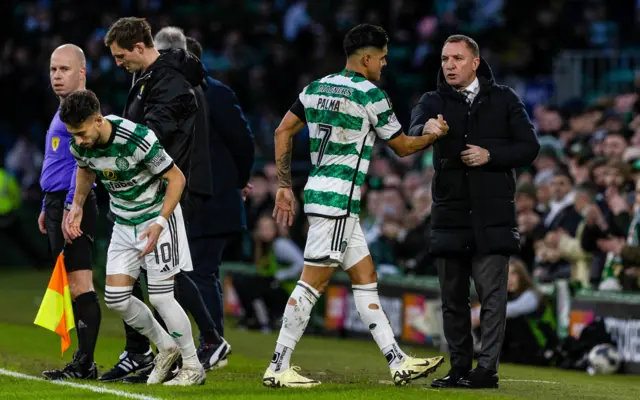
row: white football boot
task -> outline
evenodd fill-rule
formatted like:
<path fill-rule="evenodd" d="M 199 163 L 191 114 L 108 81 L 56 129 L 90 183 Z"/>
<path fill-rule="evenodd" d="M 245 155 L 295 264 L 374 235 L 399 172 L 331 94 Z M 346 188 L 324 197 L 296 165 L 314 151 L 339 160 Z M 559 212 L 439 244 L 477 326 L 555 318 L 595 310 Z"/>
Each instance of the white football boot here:
<path fill-rule="evenodd" d="M 154 367 L 149 376 L 147 380 L 147 384 L 159 384 L 163 382 L 167 377 L 171 371 L 171 367 L 178 359 L 181 355 L 179 347 L 175 347 L 170 350 L 165 352 L 159 352 L 156 356 L 154 362 Z"/>
<path fill-rule="evenodd" d="M 302 376 L 296 371 L 300 371 L 300 367 L 296 366 L 292 366 L 281 373 L 277 373 L 268 368 L 267 369 L 263 377 L 263 384 L 265 387 L 276 388 L 288 387 L 293 388 L 310 388 L 321 384 L 321 382 L 317 380 L 313 380 Z"/>
<path fill-rule="evenodd" d="M 164 383 L 163 385 L 170 386 L 192 386 L 201 385 L 205 383 L 206 377 L 205 370 L 201 365 L 195 366 L 183 366 L 175 377 L 171 380 Z"/>
<path fill-rule="evenodd" d="M 407 384 L 411 381 L 420 378 L 425 377 L 436 371 L 437 368 L 444 362 L 444 358 L 440 356 L 432 358 L 417 358 L 406 356 L 400 367 L 396 368 L 391 368 L 390 370 L 393 381 L 396 386 L 402 386 Z"/>

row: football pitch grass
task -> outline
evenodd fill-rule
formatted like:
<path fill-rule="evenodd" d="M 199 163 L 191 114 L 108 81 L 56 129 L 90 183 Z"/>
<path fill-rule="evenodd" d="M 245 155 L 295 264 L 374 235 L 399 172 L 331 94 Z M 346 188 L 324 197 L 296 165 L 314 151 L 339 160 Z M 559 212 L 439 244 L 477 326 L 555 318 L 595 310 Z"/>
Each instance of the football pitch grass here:
<path fill-rule="evenodd" d="M 233 329 L 231 320 L 225 336 L 233 348 L 228 367 L 209 372 L 205 386 L 183 388 L 124 384 L 100 384 L 95 382 L 73 381 L 57 384 L 41 380 L 40 372 L 45 369 L 62 367 L 70 358 L 74 348 L 70 348 L 62 359 L 60 355 L 60 340 L 57 335 L 32 324 L 50 276 L 48 271 L 16 270 L 0 271 L 0 399 L 97 399 L 128 398 L 153 400 L 206 399 L 349 399 L 491 399 L 640 399 L 640 377 L 619 375 L 611 376 L 589 376 L 583 372 L 563 371 L 555 369 L 518 366 L 505 364 L 500 367 L 501 388 L 497 390 L 433 390 L 428 385 L 433 377 L 442 377 L 450 367 L 446 362 L 434 375 L 414 382 L 406 387 L 398 388 L 392 385 L 386 363 L 373 341 L 335 339 L 312 336 L 304 337 L 293 355 L 293 364 L 302 366 L 302 373 L 322 381 L 323 385 L 312 389 L 269 389 L 262 387 L 261 379 L 271 357 L 277 334 L 264 334 Z M 103 319 L 96 355 L 99 372 L 103 372 L 114 364 L 122 350 L 124 342 L 122 323 L 117 316 L 102 305 Z M 420 356 L 435 356 L 437 352 L 427 349 L 405 347 L 406 352 Z M 75 345 L 75 330 L 71 335 Z"/>

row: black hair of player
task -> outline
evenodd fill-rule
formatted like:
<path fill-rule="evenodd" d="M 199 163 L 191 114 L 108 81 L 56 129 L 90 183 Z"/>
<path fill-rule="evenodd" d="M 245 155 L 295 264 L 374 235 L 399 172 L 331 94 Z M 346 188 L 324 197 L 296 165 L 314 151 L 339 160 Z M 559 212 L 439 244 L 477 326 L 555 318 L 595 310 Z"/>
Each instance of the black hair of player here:
<path fill-rule="evenodd" d="M 202 58 L 203 49 L 200 43 L 195 38 L 191 37 L 187 37 L 186 40 L 187 46 L 187 50 L 196 57 L 201 60 Z"/>
<path fill-rule="evenodd" d="M 355 53 L 360 49 L 369 47 L 373 47 L 382 50 L 388 43 L 389 39 L 385 30 L 380 26 L 369 24 L 360 24 L 351 29 L 345 36 L 343 43 L 343 47 L 347 57 L 349 57 Z"/>
<path fill-rule="evenodd" d="M 63 123 L 75 127 L 79 127 L 90 117 L 100 112 L 100 103 L 95 93 L 89 90 L 73 92 L 63 100 L 60 111 L 60 118 Z"/>

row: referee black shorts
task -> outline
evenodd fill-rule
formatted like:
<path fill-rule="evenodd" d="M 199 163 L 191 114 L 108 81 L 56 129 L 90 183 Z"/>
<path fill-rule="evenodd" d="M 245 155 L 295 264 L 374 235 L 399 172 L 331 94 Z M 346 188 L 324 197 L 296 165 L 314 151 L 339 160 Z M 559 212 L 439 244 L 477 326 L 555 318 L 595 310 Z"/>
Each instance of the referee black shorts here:
<path fill-rule="evenodd" d="M 92 189 L 85 202 L 83 210 L 83 217 L 81 223 L 81 228 L 83 235 L 65 246 L 65 242 L 61 227 L 64 211 L 64 203 L 68 192 L 64 191 L 45 193 L 45 225 L 47 232 L 52 257 L 56 259 L 64 247 L 65 251 L 65 265 L 67 272 L 71 272 L 81 270 L 91 270 L 92 266 L 92 248 L 96 233 L 98 210 L 96 196 Z"/>

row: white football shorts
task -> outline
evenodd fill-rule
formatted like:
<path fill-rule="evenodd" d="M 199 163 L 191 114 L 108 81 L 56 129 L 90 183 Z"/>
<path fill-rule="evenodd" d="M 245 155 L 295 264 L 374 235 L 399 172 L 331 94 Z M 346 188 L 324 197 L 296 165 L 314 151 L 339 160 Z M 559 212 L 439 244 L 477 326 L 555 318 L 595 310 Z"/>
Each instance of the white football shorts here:
<path fill-rule="evenodd" d="M 108 251 L 106 271 L 106 275 L 125 274 L 137 279 L 142 268 L 147 269 L 147 277 L 149 281 L 160 281 L 168 279 L 181 271 L 192 271 L 193 269 L 182 212 L 178 204 L 173 214 L 169 217 L 167 227 L 162 230 L 154 250 L 142 258 L 139 257 L 146 245 L 147 239 L 139 239 L 148 227 L 155 222 L 155 218 L 135 226 L 114 224 L 111 240 Z"/>
<path fill-rule="evenodd" d="M 312 216 L 308 216 L 309 228 L 304 254 L 305 265 L 318 266 L 340 267 L 345 271 L 370 254 L 359 220 L 355 217 L 346 217 L 334 219 Z"/>

